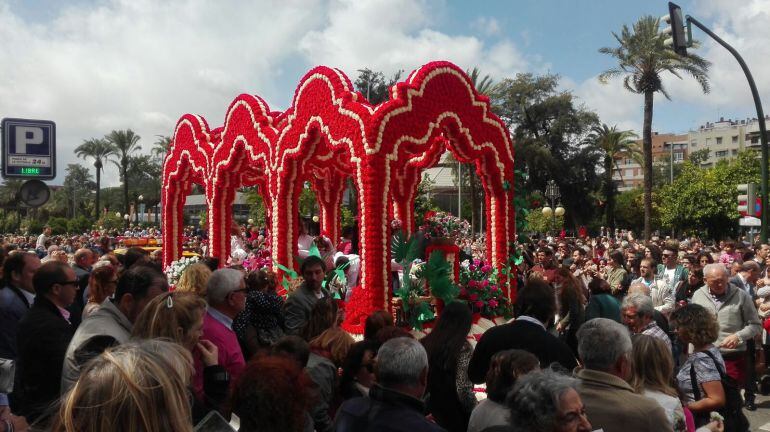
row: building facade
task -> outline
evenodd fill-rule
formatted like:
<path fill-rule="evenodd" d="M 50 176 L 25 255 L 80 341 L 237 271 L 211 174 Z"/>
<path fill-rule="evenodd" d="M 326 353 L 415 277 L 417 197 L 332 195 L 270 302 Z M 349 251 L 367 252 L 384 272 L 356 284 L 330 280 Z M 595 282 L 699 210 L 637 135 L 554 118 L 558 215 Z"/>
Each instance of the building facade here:
<path fill-rule="evenodd" d="M 687 159 L 688 151 L 688 135 L 684 134 L 661 134 L 657 132 L 653 132 L 652 141 L 652 149 L 653 163 L 666 163 L 673 158 L 674 163 L 680 163 Z M 643 186 L 643 169 L 641 164 L 642 160 L 638 160 L 626 154 L 621 154 L 615 159 L 616 165 L 613 170 L 613 179 L 619 191 L 624 191 Z M 641 150 L 642 147 L 642 140 L 640 139 L 635 142 Z"/>

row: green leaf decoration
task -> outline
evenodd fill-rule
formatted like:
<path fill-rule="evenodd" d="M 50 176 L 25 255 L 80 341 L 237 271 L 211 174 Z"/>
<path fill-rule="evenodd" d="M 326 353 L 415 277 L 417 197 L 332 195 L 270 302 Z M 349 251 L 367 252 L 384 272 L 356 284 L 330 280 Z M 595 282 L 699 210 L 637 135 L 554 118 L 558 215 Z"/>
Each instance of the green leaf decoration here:
<path fill-rule="evenodd" d="M 443 252 L 439 251 L 433 251 L 430 256 L 423 269 L 422 276 L 427 280 L 430 287 L 431 294 L 435 297 L 442 300 L 446 303 L 448 303 L 455 299 L 459 294 L 459 287 L 451 281 L 450 275 L 452 270 L 452 266 L 445 258 Z"/>
<path fill-rule="evenodd" d="M 416 235 L 414 233 L 407 239 L 405 231 L 399 230 L 395 232 L 392 238 L 392 252 L 393 258 L 397 263 L 411 262 L 417 258 L 419 245 Z"/>
<path fill-rule="evenodd" d="M 506 180 L 504 180 L 502 185 L 504 190 L 507 191 L 509 191 L 511 187 L 510 182 Z"/>
<path fill-rule="evenodd" d="M 299 274 L 295 271 L 281 264 L 274 260 L 273 261 L 274 265 L 277 267 L 292 279 L 295 279 L 299 277 Z"/>
<path fill-rule="evenodd" d="M 323 258 L 322 257 L 318 248 L 314 241 L 310 247 L 308 252 L 309 254 L 309 256 L 315 256 L 319 258 Z"/>

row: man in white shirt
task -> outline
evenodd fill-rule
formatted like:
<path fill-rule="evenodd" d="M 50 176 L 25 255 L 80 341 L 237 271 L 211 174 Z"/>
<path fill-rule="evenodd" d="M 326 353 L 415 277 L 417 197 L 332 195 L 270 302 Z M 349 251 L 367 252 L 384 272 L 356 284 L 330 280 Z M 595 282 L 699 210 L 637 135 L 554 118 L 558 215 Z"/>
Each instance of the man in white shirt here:
<path fill-rule="evenodd" d="M 52 232 L 50 227 L 46 226 L 44 229 L 43 233 L 38 236 L 36 244 L 36 249 L 40 249 L 45 250 L 46 248 L 45 244 L 49 239 L 50 236 Z"/>

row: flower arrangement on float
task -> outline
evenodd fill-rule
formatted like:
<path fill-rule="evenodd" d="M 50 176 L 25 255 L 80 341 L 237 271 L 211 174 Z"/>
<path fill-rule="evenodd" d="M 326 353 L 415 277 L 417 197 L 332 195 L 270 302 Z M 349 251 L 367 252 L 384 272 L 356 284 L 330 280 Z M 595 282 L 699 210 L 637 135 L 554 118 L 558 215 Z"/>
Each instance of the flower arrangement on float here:
<path fill-rule="evenodd" d="M 166 267 L 165 274 L 167 275 L 169 284 L 173 286 L 177 284 L 181 276 L 187 268 L 191 265 L 200 261 L 200 257 L 196 256 L 190 257 L 183 257 L 176 261 L 172 261 L 170 265 Z"/>
<path fill-rule="evenodd" d="M 457 242 L 471 235 L 471 227 L 468 221 L 446 212 L 430 212 L 425 216 L 424 224 L 420 228 L 426 239 L 447 238 Z"/>
<path fill-rule="evenodd" d="M 272 267 L 272 262 L 271 251 L 265 248 L 261 248 L 252 251 L 243 263 L 243 266 L 249 271 L 258 271 L 263 269 Z"/>
<path fill-rule="evenodd" d="M 487 318 L 492 318 L 512 315 L 512 307 L 507 297 L 499 285 L 498 271 L 488 263 L 478 259 L 462 261 L 460 265 L 459 284 L 461 286 L 459 298 L 468 302 L 474 313 Z"/>

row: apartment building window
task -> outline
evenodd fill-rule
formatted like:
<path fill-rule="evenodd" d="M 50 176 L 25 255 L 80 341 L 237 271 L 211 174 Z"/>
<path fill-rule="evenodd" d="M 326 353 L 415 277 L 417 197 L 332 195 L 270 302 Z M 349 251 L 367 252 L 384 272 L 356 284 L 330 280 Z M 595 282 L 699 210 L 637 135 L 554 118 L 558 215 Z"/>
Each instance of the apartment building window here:
<path fill-rule="evenodd" d="M 690 144 L 691 146 L 692 147 L 696 147 L 697 145 L 697 140 L 692 140 Z"/>
<path fill-rule="evenodd" d="M 633 175 L 633 171 L 635 170 L 632 169 L 626 169 L 626 173 L 625 176 L 627 177 L 631 177 Z"/>
<path fill-rule="evenodd" d="M 738 150 L 737 149 L 733 149 L 732 151 L 732 155 L 735 156 L 738 154 Z"/>
<path fill-rule="evenodd" d="M 722 137 L 717 137 L 716 139 L 716 143 L 717 145 L 721 145 L 722 143 Z"/>
<path fill-rule="evenodd" d="M 715 156 L 718 158 L 722 158 L 727 157 L 728 153 L 728 151 L 726 150 L 722 151 L 717 151 L 715 152 Z"/>
<path fill-rule="evenodd" d="M 682 162 L 684 159 L 684 153 L 682 152 L 675 152 L 674 155 L 674 161 L 677 162 Z"/>
<path fill-rule="evenodd" d="M 738 136 L 736 135 L 737 136 L 732 136 L 732 144 L 737 144 L 738 142 Z"/>

